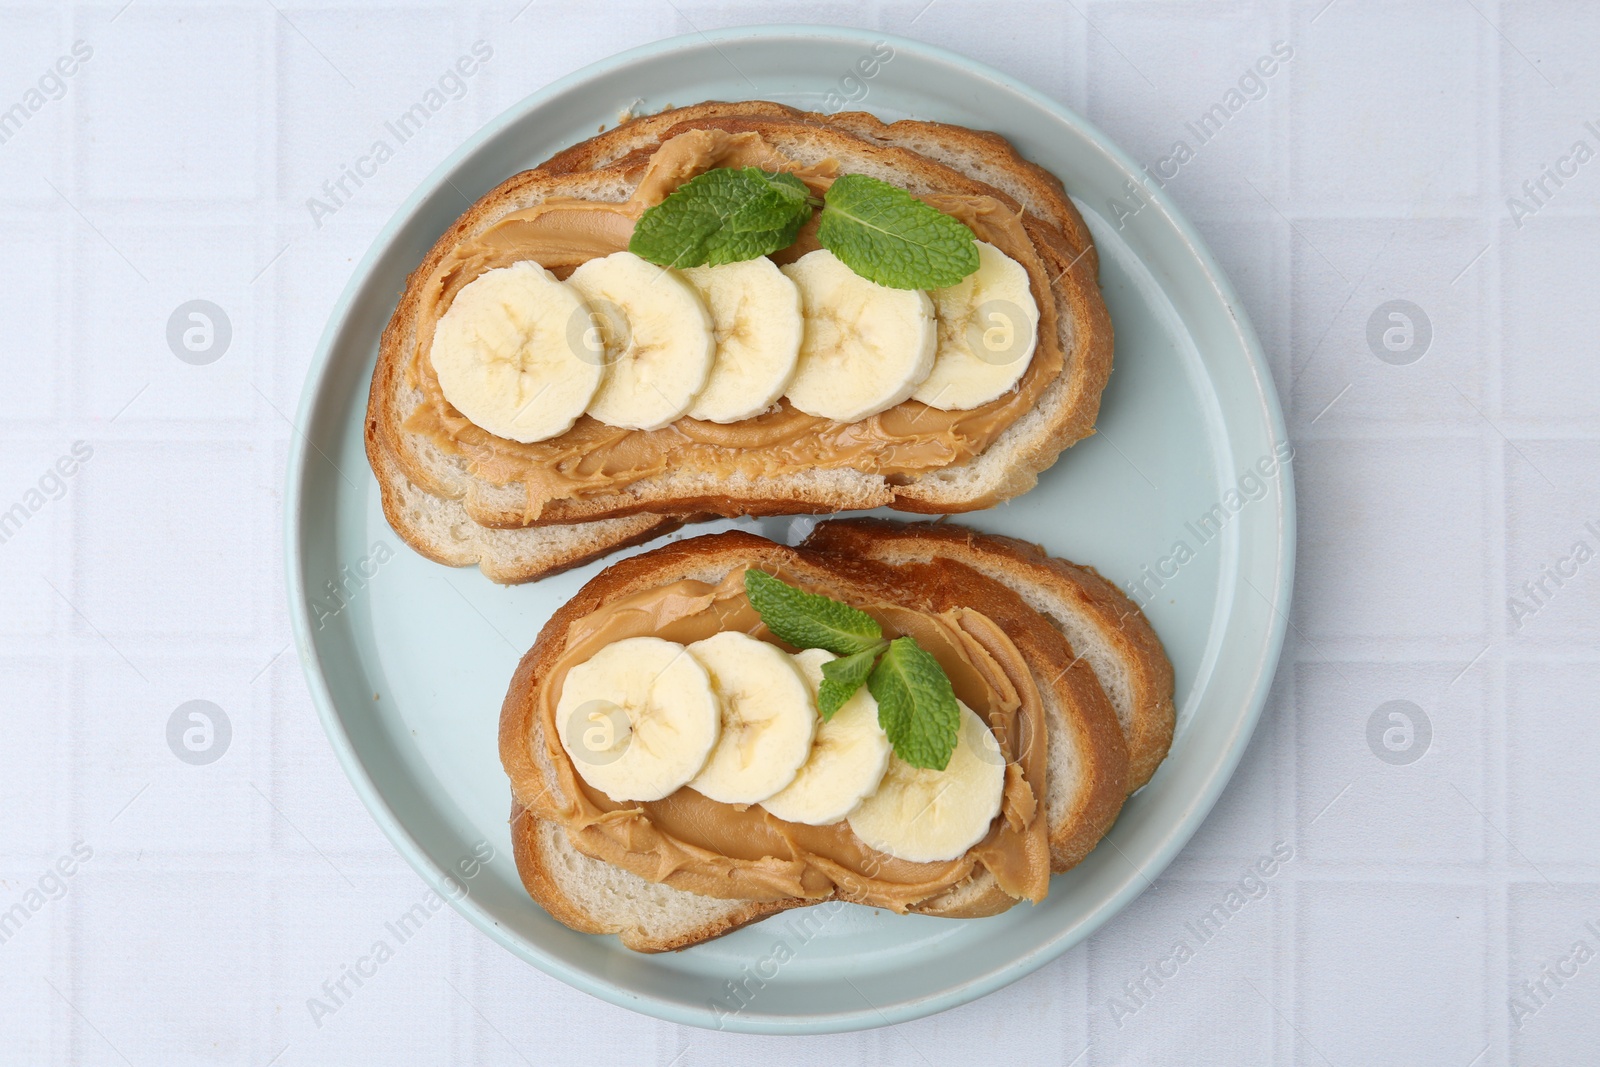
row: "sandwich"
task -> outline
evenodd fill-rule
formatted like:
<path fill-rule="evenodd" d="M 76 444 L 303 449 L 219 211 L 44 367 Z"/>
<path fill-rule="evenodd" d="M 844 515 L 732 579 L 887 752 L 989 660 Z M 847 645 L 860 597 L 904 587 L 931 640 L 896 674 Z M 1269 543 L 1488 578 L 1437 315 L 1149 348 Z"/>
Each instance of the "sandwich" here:
<path fill-rule="evenodd" d="M 573 147 L 491 189 L 441 237 L 411 276 L 383 335 L 370 393 L 364 437 L 389 523 L 417 551 L 449 565 L 476 564 L 498 582 L 528 581 L 707 517 L 890 508 L 941 515 L 988 507 L 1026 491 L 1067 446 L 1091 433 L 1111 364 L 1111 327 L 1098 289 L 1094 243 L 1061 183 L 994 134 L 920 120 L 885 123 L 865 113 L 826 116 L 761 101 L 699 104 L 636 119 Z"/>
<path fill-rule="evenodd" d="M 499 750 L 512 790 L 511 827 L 517 866 L 531 898 L 558 920 L 580 932 L 617 935 L 628 948 L 650 952 L 686 948 L 783 910 L 837 900 L 938 917 L 978 918 L 1046 898 L 1051 876 L 1079 863 L 1111 827 L 1127 795 L 1146 782 L 1166 753 L 1172 733 L 1172 672 L 1159 641 L 1136 606 L 1092 570 L 1050 558 L 1035 547 L 938 523 L 825 521 L 797 548 L 735 531 L 682 540 L 619 561 L 596 576 L 551 618 L 517 668 L 502 709 Z"/>

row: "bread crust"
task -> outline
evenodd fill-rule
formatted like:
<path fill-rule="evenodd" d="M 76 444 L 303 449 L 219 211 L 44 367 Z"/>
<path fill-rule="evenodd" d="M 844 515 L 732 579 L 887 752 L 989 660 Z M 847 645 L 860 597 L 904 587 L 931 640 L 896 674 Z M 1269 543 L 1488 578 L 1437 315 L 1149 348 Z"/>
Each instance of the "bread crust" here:
<path fill-rule="evenodd" d="M 369 414 L 365 435 L 367 457 L 379 485 L 381 505 L 389 525 L 409 546 L 430 560 L 449 566 L 477 565 L 486 577 L 501 584 L 517 584 L 559 573 L 620 549 L 645 542 L 704 516 L 677 517 L 644 513 L 575 526 L 532 527 L 517 529 L 493 529 L 473 522 L 459 501 L 430 494 L 407 478 L 384 445 Z"/>
<path fill-rule="evenodd" d="M 718 937 L 775 914 L 820 902 L 795 898 L 782 901 L 732 901 L 701 897 L 694 898 L 695 918 L 679 925 L 652 923 L 647 916 L 637 915 L 630 919 L 606 919 L 591 891 L 586 893 L 562 875 L 570 863 L 604 864 L 575 851 L 559 823 L 541 819 L 513 804 L 511 824 L 514 857 L 524 885 L 532 899 L 563 924 L 584 934 L 615 934 L 628 949 L 649 953 L 680 950 Z M 1016 903 L 985 870 L 941 894 L 909 909 L 915 913 L 947 918 L 979 918 L 1001 913 Z M 687 898 L 694 894 L 657 885 L 658 894 Z M 643 886 L 643 879 L 616 868 L 613 876 Z"/>
<path fill-rule="evenodd" d="M 644 918 L 632 923 L 601 921 L 582 892 L 562 883 L 552 856 L 562 845 L 550 837 L 552 826 L 563 835 L 566 847 L 581 854 L 582 844 L 559 827 L 559 816 L 566 803 L 549 768 L 541 764 L 542 739 L 536 696 L 564 650 L 571 624 L 612 600 L 684 578 L 717 581 L 736 568 L 753 564 L 812 574 L 856 590 L 868 599 L 886 599 L 934 611 L 970 606 L 990 617 L 1016 643 L 1046 702 L 1047 742 L 1066 745 L 1073 758 L 1072 781 L 1045 783 L 1052 872 L 1064 871 L 1080 861 L 1113 823 L 1126 793 L 1128 750 L 1109 703 L 1088 665 L 1074 658 L 1065 637 L 1029 606 L 1012 585 L 957 562 L 882 563 L 840 549 L 792 549 L 753 535 L 736 531 L 684 540 L 617 562 L 593 579 L 553 615 L 519 665 L 503 704 L 499 739 L 502 762 L 512 782 L 517 862 L 530 895 L 561 921 L 587 932 L 619 933 L 628 945 L 650 951 L 698 943 L 774 912 L 830 899 L 788 898 L 730 910 L 725 899 L 704 905 L 710 915 L 686 928 L 652 929 Z M 949 917 L 991 916 L 1017 903 L 980 867 L 970 878 L 910 908 L 918 913 Z"/>
<path fill-rule="evenodd" d="M 414 349 L 414 327 L 424 281 L 453 246 L 513 209 L 555 194 L 617 181 L 620 171 L 637 171 L 638 164 L 607 162 L 612 171 L 579 171 L 579 165 L 609 160 L 606 140 L 628 130 L 669 132 L 690 126 L 804 139 L 860 165 L 870 164 L 904 176 L 907 183 L 941 191 L 989 195 L 1021 210 L 1005 192 L 893 144 L 885 134 L 873 142 L 779 106 L 751 101 L 738 107 L 764 109 L 765 114 L 729 116 L 710 104 L 637 120 L 556 156 L 543 169 L 516 174 L 476 203 L 440 238 L 411 277 L 383 336 L 369 403 L 369 427 L 394 469 L 430 495 L 462 500 L 470 517 L 483 526 L 561 525 L 645 514 L 684 518 L 699 514 L 760 515 L 864 509 L 886 505 L 904 510 L 939 513 L 983 507 L 1026 491 L 1065 447 L 1091 432 L 1111 363 L 1112 331 L 1095 276 L 1094 259 L 1073 246 L 1058 227 L 1025 213 L 1023 223 L 1048 272 L 1057 277 L 1053 290 L 1066 336 L 1064 367 L 1035 410 L 1005 430 L 989 448 L 966 463 L 896 480 L 849 470 L 741 479 L 655 475 L 618 490 L 549 502 L 531 523 L 525 507 L 470 474 L 470 464 L 417 439 L 402 426 L 417 398 L 404 386 L 404 368 Z M 1020 167 L 1020 156 L 991 149 L 1005 167 Z M 968 131 L 974 145 L 997 145 L 995 137 Z M 375 463 L 380 483 L 390 476 Z M 1063 194 L 1064 211 L 1075 211 Z"/>
<path fill-rule="evenodd" d="M 561 879 L 562 862 L 573 858 L 560 847 L 567 836 L 558 823 L 540 819 L 514 803 L 511 818 L 511 831 L 515 861 L 524 885 L 531 897 L 557 920 L 578 932 L 594 934 L 616 934 L 625 946 L 636 951 L 651 953 L 679 950 L 721 936 L 750 923 L 810 902 L 795 898 L 788 901 L 714 901 L 702 897 L 704 915 L 686 926 L 657 930 L 644 922 L 606 921 Z"/>
<path fill-rule="evenodd" d="M 980 533 L 958 525 L 934 522 L 906 523 L 874 519 L 848 519 L 820 523 L 806 541 L 805 546 L 890 561 L 907 558 L 941 558 L 961 562 L 1014 587 L 1040 589 L 1099 633 L 1128 671 L 1133 697 L 1129 719 L 1121 724 L 1129 752 L 1128 792 L 1132 792 L 1146 784 L 1170 749 L 1175 726 L 1174 671 L 1162 645 L 1144 614 L 1123 592 L 1094 569 L 1050 556 L 1038 545 L 1006 536 Z M 1041 600 L 1029 598 L 1037 609 Z"/>
<path fill-rule="evenodd" d="M 534 168 L 551 174 L 574 173 L 593 170 L 608 166 L 645 145 L 659 143 L 665 131 L 676 125 L 741 116 L 764 118 L 803 120 L 808 114 L 799 109 L 769 101 L 708 101 L 697 104 L 665 109 L 654 114 L 640 115 L 557 153 Z"/>

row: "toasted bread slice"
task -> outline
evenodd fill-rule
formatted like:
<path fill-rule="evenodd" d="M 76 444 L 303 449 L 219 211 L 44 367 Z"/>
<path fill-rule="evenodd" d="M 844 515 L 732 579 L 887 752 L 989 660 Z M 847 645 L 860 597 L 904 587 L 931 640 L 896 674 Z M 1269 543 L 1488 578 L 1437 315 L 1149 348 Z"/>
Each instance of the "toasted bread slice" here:
<path fill-rule="evenodd" d="M 502 710 L 500 741 L 502 761 L 512 781 L 517 859 L 527 890 L 550 914 L 579 930 L 620 934 L 627 946 L 648 952 L 676 948 L 711 938 L 768 914 L 830 898 L 753 902 L 709 897 L 653 881 L 586 855 L 555 819 L 563 807 L 559 782 L 548 762 L 536 710 L 536 693 L 564 647 L 569 624 L 609 601 L 685 578 L 715 583 L 743 566 L 772 564 L 893 595 L 901 602 L 934 610 L 973 605 L 1003 627 L 1029 664 L 1045 706 L 1047 755 L 1045 810 L 1053 871 L 1065 870 L 1082 859 L 1114 821 L 1126 792 L 1127 748 L 1112 707 L 1087 664 L 1076 660 L 1061 633 L 1025 603 L 1029 590 L 958 564 L 913 562 L 890 568 L 834 553 L 794 550 L 750 534 L 731 532 L 680 541 L 618 562 L 591 581 L 551 619 L 519 666 Z M 981 867 L 973 876 L 911 909 L 920 913 L 950 917 L 971 917 L 1001 912 L 1015 903 Z"/>
<path fill-rule="evenodd" d="M 1050 557 L 1038 546 L 1010 537 L 982 534 L 953 524 L 856 519 L 819 523 L 804 546 L 897 564 L 943 560 L 963 564 L 1016 589 L 1032 608 L 1042 613 L 1063 633 L 1078 659 L 1090 665 L 1114 708 L 1127 742 L 1130 760 L 1128 786 L 1130 793 L 1146 784 L 1169 750 L 1175 725 L 1173 668 L 1145 615 L 1122 591 L 1091 568 Z"/>
<path fill-rule="evenodd" d="M 497 527 L 568 524 L 639 514 L 771 514 L 862 509 L 887 505 L 905 510 L 941 513 L 984 507 L 1026 491 L 1065 447 L 1091 432 L 1112 357 L 1110 326 L 1089 259 L 1067 241 L 1056 227 L 1026 212 L 1020 217 L 1039 259 L 1038 277 L 1045 277 L 1043 300 L 1065 360 L 1035 407 L 1007 427 L 987 449 L 963 463 L 899 478 L 850 469 L 815 469 L 764 477 L 677 466 L 620 488 L 549 501 L 533 514 L 523 483 L 495 484 L 475 475 L 471 461 L 404 427 L 422 397 L 408 382 L 403 369 L 416 357 L 415 320 L 425 281 L 453 246 L 509 213 L 557 196 L 606 201 L 626 200 L 643 172 L 645 160 L 637 153 L 597 170 L 577 172 L 529 171 L 511 178 L 474 205 L 440 240 L 414 275 L 384 335 L 369 406 L 369 421 L 398 470 L 429 494 L 463 501 L 468 514 L 480 524 Z M 694 127 L 757 132 L 788 156 L 806 164 L 836 158 L 846 171 L 875 175 L 918 192 L 987 195 L 1012 204 L 1005 192 L 908 149 L 868 141 L 828 125 L 785 118 L 756 116 L 697 120 Z M 1020 166 L 1013 156 L 992 160 L 995 167 Z"/>

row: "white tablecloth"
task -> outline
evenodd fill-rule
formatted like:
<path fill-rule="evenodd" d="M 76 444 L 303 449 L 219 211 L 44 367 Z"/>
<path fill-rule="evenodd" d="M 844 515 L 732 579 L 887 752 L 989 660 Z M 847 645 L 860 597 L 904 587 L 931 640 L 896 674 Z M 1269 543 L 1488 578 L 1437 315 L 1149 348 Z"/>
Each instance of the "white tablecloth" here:
<path fill-rule="evenodd" d="M 5 354 L 0 386 L 0 722 L 0 1064 L 618 1063 L 1419 1064 L 1576 1064 L 1600 1061 L 1600 727 L 1600 359 L 1600 161 L 1600 7 L 1487 0 L 1179 3 L 701 3 L 410 5 L 108 3 L 5 5 L 0 17 L 0 310 Z M 1000 66 L 1086 114 L 1167 181 L 1235 281 L 1269 351 L 1298 455 L 1300 561 L 1291 639 L 1257 738 L 1212 818 L 1155 887 L 1083 946 L 1001 993 L 938 1017 L 870 1032 L 812 1039 L 740 1038 L 657 1022 L 574 992 L 507 953 L 445 909 L 329 1015 L 306 1007 L 424 887 L 373 827 L 322 737 L 290 644 L 281 580 L 280 494 L 292 415 L 317 334 L 354 264 L 400 200 L 471 131 L 539 86 L 594 59 L 651 39 L 718 26 L 787 19 L 857 23 L 938 43 Z M 358 185 L 342 176 L 384 128 L 478 40 L 493 49 L 460 92 Z M 185 305 L 213 301 L 212 332 Z M 1245 877 L 1277 849 L 1272 877 Z M 1228 921 L 1197 925 L 1220 902 Z"/>

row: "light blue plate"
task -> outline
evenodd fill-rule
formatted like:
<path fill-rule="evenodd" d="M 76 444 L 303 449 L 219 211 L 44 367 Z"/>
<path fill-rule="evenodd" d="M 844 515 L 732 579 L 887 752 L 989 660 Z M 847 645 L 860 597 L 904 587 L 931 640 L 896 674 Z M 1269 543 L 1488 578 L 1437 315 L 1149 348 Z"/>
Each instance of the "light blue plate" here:
<path fill-rule="evenodd" d="M 448 871 L 469 891 L 455 906 L 490 936 L 546 972 L 606 1000 L 672 1021 L 759 1033 L 816 1033 L 872 1027 L 930 1014 L 989 993 L 1047 963 L 1103 925 L 1156 877 L 1195 831 L 1233 772 L 1261 710 L 1281 646 L 1291 586 L 1294 527 L 1291 478 L 1286 467 L 1259 482 L 1248 473 L 1287 441 L 1267 366 L 1235 294 L 1196 234 L 1159 192 L 1141 188 L 1147 206 L 1115 225 L 1137 165 L 1078 115 L 997 71 L 928 45 L 859 30 L 767 26 L 682 37 L 622 53 L 551 85 L 499 117 L 446 162 L 393 218 L 356 272 L 328 326 L 308 377 L 287 477 L 288 584 L 298 652 L 328 735 L 356 789 L 394 845 L 433 887 L 449 893 Z M 681 953 L 647 956 L 625 951 L 614 938 L 574 934 L 527 898 L 509 855 L 509 791 L 496 752 L 498 710 L 514 666 L 549 615 L 601 567 L 598 563 L 530 586 L 499 588 L 474 571 L 445 569 L 410 552 L 386 525 L 362 448 L 362 418 L 379 335 L 408 273 L 469 202 L 508 176 L 611 123 L 620 109 L 759 97 L 824 111 L 854 101 L 888 119 L 910 116 L 996 130 L 1065 181 L 1100 243 L 1101 281 L 1117 332 L 1116 363 L 1095 436 L 1075 446 L 1019 501 L 960 521 L 1042 543 L 1053 554 L 1092 564 L 1121 584 L 1144 577 L 1148 612 L 1176 667 L 1179 719 L 1172 753 L 1151 784 L 1127 804 L 1110 838 L 1073 872 L 1054 878 L 1047 901 L 983 920 L 949 921 L 842 906 L 803 928 L 795 911 Z M 894 56 L 863 81 L 857 62 L 888 47 Z M 783 539 L 791 519 L 743 523 Z M 470 857 L 492 846 L 495 858 L 468 880 Z M 340 609 L 325 590 L 352 574 Z M 728 982 L 743 983 L 743 1008 Z"/>

